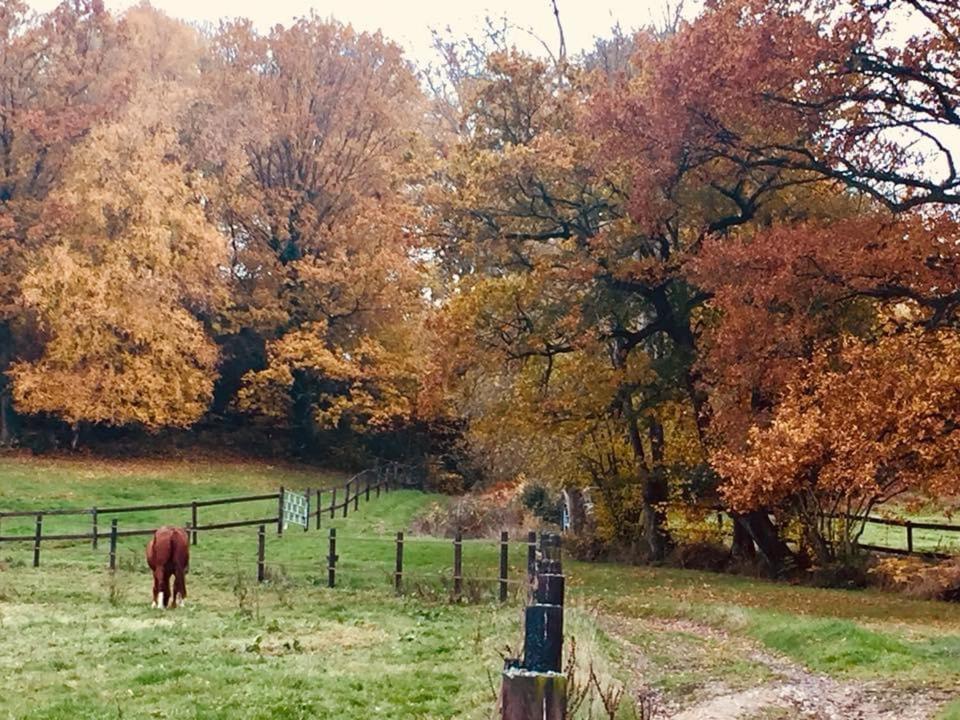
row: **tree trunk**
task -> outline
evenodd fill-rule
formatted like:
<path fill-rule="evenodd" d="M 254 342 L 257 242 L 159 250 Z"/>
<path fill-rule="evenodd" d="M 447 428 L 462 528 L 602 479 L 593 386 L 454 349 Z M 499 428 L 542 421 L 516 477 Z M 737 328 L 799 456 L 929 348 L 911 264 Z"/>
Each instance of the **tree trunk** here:
<path fill-rule="evenodd" d="M 7 446 L 13 444 L 17 437 L 17 425 L 11 391 L 11 384 L 7 375 L 13 352 L 13 342 L 12 333 L 8 322 L 4 321 L 0 323 L 0 446 Z"/>
<path fill-rule="evenodd" d="M 649 435 L 651 446 L 652 471 L 647 480 L 643 493 L 644 505 L 643 512 L 645 537 L 652 560 L 662 561 L 672 544 L 666 528 L 666 515 L 664 505 L 668 499 L 668 487 L 664 465 L 664 439 L 662 426 L 656 418 L 650 418 Z"/>
<path fill-rule="evenodd" d="M 733 515 L 735 523 L 742 524 L 743 528 L 755 544 L 760 555 L 771 574 L 779 574 L 785 567 L 787 560 L 793 558 L 792 552 L 780 536 L 777 528 L 770 519 L 768 513 L 762 510 L 758 510 L 739 515 Z"/>
<path fill-rule="evenodd" d="M 750 562 L 754 561 L 756 557 L 756 549 L 752 538 L 744 523 L 740 521 L 735 517 L 733 524 L 733 539 L 731 552 L 735 559 Z"/>

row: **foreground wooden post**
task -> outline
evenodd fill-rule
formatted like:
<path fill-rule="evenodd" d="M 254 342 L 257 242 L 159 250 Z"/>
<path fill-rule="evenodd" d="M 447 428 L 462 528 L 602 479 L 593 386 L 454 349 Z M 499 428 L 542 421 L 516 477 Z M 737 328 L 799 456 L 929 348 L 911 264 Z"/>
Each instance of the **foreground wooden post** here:
<path fill-rule="evenodd" d="M 536 564 L 530 604 L 525 611 L 524 645 L 522 661 L 515 658 L 507 659 L 503 673 L 500 700 L 501 720 L 566 720 L 566 679 L 562 671 L 564 577 L 561 573 L 559 546 L 559 536 L 550 535 L 542 538 L 542 560 Z M 528 536 L 528 556 L 535 539 Z"/>
<path fill-rule="evenodd" d="M 109 569 L 113 572 L 116 568 L 117 533 L 118 520 L 115 518 L 111 520 L 110 544 L 109 553 Z"/>
<path fill-rule="evenodd" d="M 519 668 L 504 669 L 500 700 L 502 720 L 566 720 L 566 677 L 559 673 L 541 673 L 529 671 Z"/>
<path fill-rule="evenodd" d="M 910 520 L 906 521 L 907 541 L 907 547 L 908 553 L 913 553 L 913 524 Z"/>
<path fill-rule="evenodd" d="M 404 533 L 402 532 L 397 532 L 396 539 L 396 553 L 395 576 L 395 590 L 397 594 L 401 594 L 402 586 L 403 558 L 403 551 Z"/>
<path fill-rule="evenodd" d="M 257 580 L 259 584 L 265 581 L 265 538 L 266 534 L 265 525 L 261 524 L 258 529 L 258 544 L 257 567 Z"/>
<path fill-rule="evenodd" d="M 33 559 L 33 568 L 39 567 L 40 561 L 40 551 L 42 535 L 42 525 L 43 515 L 38 513 L 36 517 L 34 550 Z"/>
<path fill-rule="evenodd" d="M 462 533 L 458 530 L 455 535 L 454 544 L 454 581 L 453 592 L 455 601 L 460 601 L 462 593 Z"/>
<path fill-rule="evenodd" d="M 330 528 L 329 533 L 328 573 L 328 587 L 332 588 L 335 587 L 336 571 L 336 564 L 338 557 L 336 553 L 336 528 Z"/>

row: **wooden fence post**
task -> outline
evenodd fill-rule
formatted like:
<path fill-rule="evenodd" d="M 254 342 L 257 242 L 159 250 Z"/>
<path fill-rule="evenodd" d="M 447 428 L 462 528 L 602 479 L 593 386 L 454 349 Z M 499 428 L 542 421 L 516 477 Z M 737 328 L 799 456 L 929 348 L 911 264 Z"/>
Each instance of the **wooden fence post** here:
<path fill-rule="evenodd" d="M 453 592 L 455 601 L 459 601 L 462 594 L 462 533 L 458 530 L 455 535 L 454 544 L 454 581 Z"/>
<path fill-rule="evenodd" d="M 117 532 L 118 521 L 115 517 L 111 522 L 110 544 L 109 551 L 109 569 L 114 572 L 116 568 Z"/>
<path fill-rule="evenodd" d="M 537 536 L 535 531 L 529 531 L 527 539 L 527 582 L 528 590 L 527 594 L 528 600 L 532 597 L 532 590 L 534 582 L 536 569 L 536 550 Z"/>
<path fill-rule="evenodd" d="M 258 529 L 258 543 L 257 566 L 257 580 L 259 584 L 265 581 L 265 540 L 266 534 L 265 525 L 261 524 Z"/>
<path fill-rule="evenodd" d="M 330 528 L 329 533 L 328 575 L 328 587 L 332 588 L 335 587 L 336 569 L 336 564 L 338 557 L 336 553 L 336 528 Z"/>
<path fill-rule="evenodd" d="M 322 501 L 322 489 L 317 489 L 317 499 L 316 522 L 316 529 L 319 530 L 321 529 Z"/>
<path fill-rule="evenodd" d="M 92 548 L 97 550 L 98 546 L 98 512 L 96 507 L 91 508 L 92 522 Z"/>
<path fill-rule="evenodd" d="M 508 593 L 507 577 L 508 569 L 508 531 L 501 531 L 500 544 L 499 584 L 499 600 L 502 604 L 506 602 Z"/>
<path fill-rule="evenodd" d="M 371 483 L 368 475 L 365 481 L 365 501 L 369 502 L 370 498 Z"/>
<path fill-rule="evenodd" d="M 404 533 L 402 532 L 397 532 L 396 539 L 396 553 L 395 576 L 395 590 L 397 594 L 401 594 L 402 586 L 403 560 L 403 555 Z"/>
<path fill-rule="evenodd" d="M 191 502 L 191 513 L 192 545 L 196 546 L 198 543 L 198 534 L 197 530 L 198 524 L 198 509 L 196 500 Z"/>
<path fill-rule="evenodd" d="M 38 513 L 36 517 L 34 550 L 33 559 L 33 568 L 39 567 L 40 561 L 40 550 L 42 535 L 42 525 L 43 515 Z"/>
<path fill-rule="evenodd" d="M 308 486 L 305 491 L 306 507 L 306 514 L 304 528 L 304 532 L 308 531 L 310 526 L 310 505 L 311 491 Z"/>
<path fill-rule="evenodd" d="M 335 486 L 331 492 L 330 517 L 332 519 L 335 517 L 336 501 L 337 490 Z"/>
<path fill-rule="evenodd" d="M 907 549 L 909 553 L 913 553 L 913 524 L 910 520 L 906 521 L 907 541 Z"/>
<path fill-rule="evenodd" d="M 351 483 L 352 482 L 348 481 L 345 486 L 345 496 L 343 506 L 343 516 L 345 519 L 348 515 L 348 511 L 350 500 L 350 495 Z"/>
<path fill-rule="evenodd" d="M 562 672 L 564 579 L 560 572 L 559 537 L 549 536 L 543 539 L 543 550 L 550 558 L 543 561 L 540 567 L 552 569 L 556 572 L 543 572 L 538 566 L 532 601 L 526 608 L 523 659 L 509 659 L 505 661 L 500 698 L 501 720 L 566 720 L 566 679 Z"/>
<path fill-rule="evenodd" d="M 284 501 L 285 491 L 283 486 L 280 486 L 279 490 L 278 503 L 277 530 L 277 535 L 282 535 L 283 531 L 283 519 Z"/>
<path fill-rule="evenodd" d="M 359 486 L 359 480 L 358 485 L 355 490 L 354 499 L 353 497 L 354 503 L 354 511 L 357 511 L 359 506 L 359 501 L 361 493 Z"/>

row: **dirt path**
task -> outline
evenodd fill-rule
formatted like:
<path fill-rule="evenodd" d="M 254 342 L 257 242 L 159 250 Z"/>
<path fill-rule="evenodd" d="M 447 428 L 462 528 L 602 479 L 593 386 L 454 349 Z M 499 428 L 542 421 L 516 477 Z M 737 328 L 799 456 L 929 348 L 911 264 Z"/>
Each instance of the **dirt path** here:
<path fill-rule="evenodd" d="M 630 659 L 634 694 L 654 694 L 657 711 L 654 720 L 757 720 L 799 718 L 808 720 L 932 720 L 943 705 L 954 697 L 944 690 L 889 688 L 878 682 L 839 680 L 807 670 L 794 662 L 768 652 L 749 641 L 713 627 L 684 620 L 636 619 L 613 617 L 603 623 L 608 634 L 620 640 Z M 663 647 L 671 645 L 671 638 L 696 637 L 731 657 L 747 660 L 757 681 L 741 680 L 734 671 L 722 665 L 712 666 L 708 655 L 687 649 L 672 657 Z M 672 674 L 689 677 L 688 683 L 666 691 L 651 688 L 651 680 Z M 661 639 L 651 643 L 655 648 L 655 653 L 637 644 L 637 637 Z M 721 654 L 715 661 L 722 663 L 725 656 Z M 660 681 L 661 687 L 670 685 Z"/>

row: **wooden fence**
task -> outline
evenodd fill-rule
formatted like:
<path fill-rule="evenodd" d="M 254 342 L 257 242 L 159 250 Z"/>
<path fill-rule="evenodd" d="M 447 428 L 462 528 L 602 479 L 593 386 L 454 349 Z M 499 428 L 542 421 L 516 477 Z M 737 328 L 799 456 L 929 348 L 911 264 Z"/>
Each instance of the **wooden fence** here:
<path fill-rule="evenodd" d="M 960 554 L 960 525 L 885 518 L 874 516 L 859 518 L 851 516 L 849 520 L 855 523 L 863 521 L 866 527 L 873 525 L 888 527 L 902 528 L 904 533 L 904 547 L 898 547 L 862 542 L 858 542 L 857 546 L 863 549 L 875 552 L 900 555 L 912 555 L 925 557 L 933 559 L 949 559 Z M 915 539 L 915 531 L 925 531 L 941 533 L 945 535 L 956 533 L 956 543 L 947 543 L 954 548 L 952 552 L 942 552 L 941 549 L 932 549 L 928 547 L 919 547 Z M 725 517 L 729 520 L 724 509 L 717 507 L 713 507 L 709 509 L 717 513 L 719 524 L 723 526 Z"/>
<path fill-rule="evenodd" d="M 35 518 L 34 530 L 31 534 L 5 535 L 0 532 L 0 544 L 33 542 L 33 567 L 39 567 L 41 546 L 44 541 L 88 541 L 96 549 L 101 539 L 109 539 L 114 556 L 117 538 L 152 535 L 157 527 L 119 530 L 116 516 L 129 513 L 168 510 L 190 510 L 190 521 L 184 525 L 191 535 L 192 544 L 197 545 L 199 533 L 248 526 L 275 526 L 278 534 L 282 534 L 285 528 L 284 499 L 287 490 L 281 486 L 277 492 L 215 499 L 194 500 L 182 502 L 110 507 L 66 508 L 37 510 L 0 511 L 0 529 L 4 518 Z M 307 507 L 307 522 L 303 529 L 307 531 L 312 523 L 320 530 L 324 516 L 332 518 L 340 511 L 346 518 L 351 508 L 358 510 L 361 499 L 368 501 L 394 489 L 407 488 L 422 489 L 422 481 L 416 478 L 414 468 L 400 463 L 391 463 L 362 471 L 349 479 L 340 487 L 304 491 Z M 216 523 L 200 524 L 198 511 L 202 508 L 276 500 L 276 515 Z M 89 516 L 90 528 L 88 532 L 43 534 L 43 519 L 50 516 Z M 110 529 L 101 529 L 101 520 L 110 517 Z"/>

